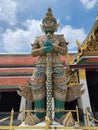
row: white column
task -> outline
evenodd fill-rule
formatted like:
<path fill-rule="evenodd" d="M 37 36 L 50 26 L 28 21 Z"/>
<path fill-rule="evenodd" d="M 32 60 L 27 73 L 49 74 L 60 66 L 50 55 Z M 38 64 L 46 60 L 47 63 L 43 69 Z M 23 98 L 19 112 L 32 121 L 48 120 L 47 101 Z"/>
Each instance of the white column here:
<path fill-rule="evenodd" d="M 25 110 L 26 104 L 26 100 L 22 95 L 20 103 L 20 108 L 19 111 L 21 112 L 24 108 Z M 19 112 L 18 119 L 18 120 L 22 120 L 22 113 L 20 113 Z M 25 114 L 24 115 L 25 117 Z"/>
<path fill-rule="evenodd" d="M 88 89 L 86 78 L 86 73 L 85 69 L 81 69 L 79 70 L 79 74 L 80 84 L 84 83 L 83 84 L 82 90 L 83 89 L 85 89 L 85 91 L 83 95 L 78 99 L 78 104 L 79 108 L 81 108 L 85 114 L 85 109 L 88 108 L 89 108 L 92 113 L 92 108 L 91 107 L 89 94 Z M 85 122 L 86 124 L 86 118 L 84 118 Z M 91 125 L 94 125 L 92 123 L 91 121 Z"/>

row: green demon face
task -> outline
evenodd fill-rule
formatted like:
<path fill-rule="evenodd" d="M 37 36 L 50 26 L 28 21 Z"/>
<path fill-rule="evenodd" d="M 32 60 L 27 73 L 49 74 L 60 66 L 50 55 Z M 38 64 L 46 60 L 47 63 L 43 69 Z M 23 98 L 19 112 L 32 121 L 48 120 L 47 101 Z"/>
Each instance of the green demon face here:
<path fill-rule="evenodd" d="M 55 22 L 49 19 L 44 22 L 43 23 L 43 31 L 47 34 L 48 33 L 52 33 L 53 34 L 56 30 L 56 26 Z"/>

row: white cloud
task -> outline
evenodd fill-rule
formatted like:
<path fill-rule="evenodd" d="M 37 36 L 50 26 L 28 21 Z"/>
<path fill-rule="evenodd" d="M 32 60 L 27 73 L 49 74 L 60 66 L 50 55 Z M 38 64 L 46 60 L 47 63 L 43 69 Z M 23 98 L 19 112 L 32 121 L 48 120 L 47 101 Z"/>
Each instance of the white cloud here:
<path fill-rule="evenodd" d="M 28 20 L 24 23 L 24 25 L 26 28 L 26 30 L 20 29 L 18 28 L 15 30 L 14 31 L 10 29 L 7 29 L 5 33 L 3 34 L 2 35 L 2 40 L 3 48 L 6 53 L 16 53 L 29 52 L 31 48 L 31 44 L 34 39 L 36 36 L 41 34 L 40 24 L 41 22 L 42 21 Z"/>
<path fill-rule="evenodd" d="M 80 3 L 81 1 L 83 5 L 88 9 L 90 9 L 94 7 L 98 1 L 98 0 L 80 0 Z"/>
<path fill-rule="evenodd" d="M 10 25 L 14 25 L 16 22 L 17 21 L 16 18 L 17 7 L 17 3 L 15 1 L 11 0 L 0 0 L 0 19 L 1 21 L 5 21 L 9 23 Z"/>
<path fill-rule="evenodd" d="M 25 20 L 27 21 L 22 24 L 33 34 L 33 37 L 39 35 L 37 34 L 41 34 L 42 31 L 41 30 L 40 23 L 41 25 L 41 19 L 40 21 L 36 20 L 32 19 L 34 20 Z"/>
<path fill-rule="evenodd" d="M 77 38 L 81 44 L 84 40 L 86 36 L 86 34 L 83 28 L 76 29 L 78 28 L 75 29 L 73 28 L 69 25 L 65 26 L 58 32 L 65 35 L 64 36 L 67 42 L 69 42 L 68 48 L 70 49 L 68 50 L 73 50 L 77 48 L 76 41 Z"/>
<path fill-rule="evenodd" d="M 4 52 L 9 53 L 18 53 L 29 52 L 30 54 L 31 50 L 31 44 L 34 40 L 36 36 L 42 35 L 42 32 L 40 27 L 41 21 L 37 21 L 33 19 L 34 20 L 28 20 L 23 23 L 23 27 L 24 25 L 25 29 L 20 29 L 18 28 L 15 30 L 8 29 L 1 35 L 2 43 L 3 46 L 2 47 Z M 64 36 L 67 42 L 69 42 L 68 48 L 70 49 L 68 50 L 73 50 L 77 48 L 76 44 L 76 40 L 77 38 L 80 42 L 81 44 L 83 40 L 84 40 L 86 36 L 85 32 L 83 28 L 75 29 L 74 30 L 71 26 L 67 25 L 68 26 L 65 26 L 58 31 L 58 33 L 63 34 L 64 34 Z"/>

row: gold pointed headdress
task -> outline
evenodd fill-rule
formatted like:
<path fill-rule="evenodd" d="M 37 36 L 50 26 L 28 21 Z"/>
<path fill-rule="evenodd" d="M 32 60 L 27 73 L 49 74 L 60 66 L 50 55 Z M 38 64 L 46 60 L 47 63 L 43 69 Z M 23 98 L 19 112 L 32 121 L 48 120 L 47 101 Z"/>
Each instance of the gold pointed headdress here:
<path fill-rule="evenodd" d="M 56 19 L 53 17 L 51 8 L 49 6 L 47 13 L 46 12 L 46 16 L 42 21 L 42 23 L 46 22 L 47 20 L 51 20 L 55 22 L 56 23 L 57 23 Z"/>
<path fill-rule="evenodd" d="M 59 24 L 57 24 L 57 22 L 56 18 L 53 17 L 52 11 L 50 7 L 48 9 L 45 17 L 42 21 L 42 27 L 41 25 L 42 30 L 46 33 L 49 32 L 55 33 L 53 32 L 57 31 Z"/>

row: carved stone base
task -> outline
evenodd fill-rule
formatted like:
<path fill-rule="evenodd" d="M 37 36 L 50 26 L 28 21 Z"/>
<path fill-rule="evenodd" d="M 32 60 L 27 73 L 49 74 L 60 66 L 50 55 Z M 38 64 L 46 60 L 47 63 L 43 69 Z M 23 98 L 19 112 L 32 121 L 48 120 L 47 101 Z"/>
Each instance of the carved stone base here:
<path fill-rule="evenodd" d="M 55 121 L 65 126 L 71 126 L 75 125 L 75 120 L 74 120 L 71 112 L 70 112 L 68 113 L 67 113 L 59 119 L 55 118 Z"/>
<path fill-rule="evenodd" d="M 40 119 L 36 117 L 36 116 L 29 112 L 28 112 L 26 116 L 25 123 L 27 125 L 35 125 L 39 123 L 44 120 L 46 119 L 44 118 Z"/>

